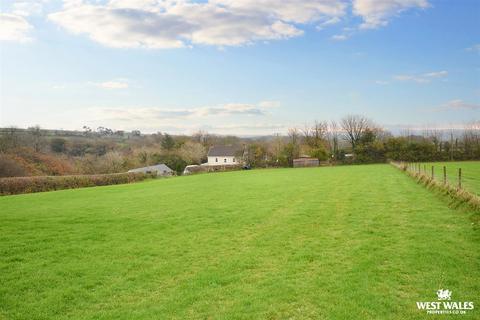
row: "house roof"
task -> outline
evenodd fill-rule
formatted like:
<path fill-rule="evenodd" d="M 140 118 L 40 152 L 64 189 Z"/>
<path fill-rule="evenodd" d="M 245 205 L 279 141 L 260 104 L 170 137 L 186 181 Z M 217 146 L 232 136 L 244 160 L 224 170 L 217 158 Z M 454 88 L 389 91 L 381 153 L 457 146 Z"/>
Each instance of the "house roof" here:
<path fill-rule="evenodd" d="M 208 156 L 234 156 L 238 155 L 238 153 L 242 150 L 240 146 L 213 146 L 209 149 L 207 157 Z"/>
<path fill-rule="evenodd" d="M 174 171 L 164 164 L 158 164 L 156 165 L 138 168 L 133 169 L 128 171 L 129 172 L 139 172 L 152 171 L 164 172 L 164 171 L 168 172 L 172 172 Z"/>

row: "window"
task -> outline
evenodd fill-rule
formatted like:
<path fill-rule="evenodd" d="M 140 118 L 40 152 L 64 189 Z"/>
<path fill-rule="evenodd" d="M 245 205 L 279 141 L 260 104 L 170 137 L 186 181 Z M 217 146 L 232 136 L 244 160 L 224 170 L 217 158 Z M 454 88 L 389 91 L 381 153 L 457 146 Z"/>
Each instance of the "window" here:
<path fill-rule="evenodd" d="M 235 159 L 234 157 L 233 160 L 234 164 L 236 160 Z"/>
<path fill-rule="evenodd" d="M 224 160 L 224 163 L 228 162 L 227 161 L 226 157 Z"/>
<path fill-rule="evenodd" d="M 218 158 L 215 158 L 215 162 L 218 162 Z"/>

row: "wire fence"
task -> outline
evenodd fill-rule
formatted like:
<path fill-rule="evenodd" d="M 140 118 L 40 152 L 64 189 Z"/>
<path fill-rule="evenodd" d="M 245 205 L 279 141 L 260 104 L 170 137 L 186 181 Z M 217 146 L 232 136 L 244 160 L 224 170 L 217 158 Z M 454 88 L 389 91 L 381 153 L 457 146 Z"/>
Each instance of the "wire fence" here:
<path fill-rule="evenodd" d="M 439 167 L 434 165 L 422 163 L 400 162 L 396 164 L 401 167 L 405 170 L 411 173 L 418 175 L 422 175 L 431 179 L 435 181 L 443 183 L 445 185 L 450 184 L 448 185 L 454 186 L 459 189 L 463 189 L 462 180 L 462 168 L 457 168 L 452 176 L 452 170 L 448 170 L 446 165 Z"/>

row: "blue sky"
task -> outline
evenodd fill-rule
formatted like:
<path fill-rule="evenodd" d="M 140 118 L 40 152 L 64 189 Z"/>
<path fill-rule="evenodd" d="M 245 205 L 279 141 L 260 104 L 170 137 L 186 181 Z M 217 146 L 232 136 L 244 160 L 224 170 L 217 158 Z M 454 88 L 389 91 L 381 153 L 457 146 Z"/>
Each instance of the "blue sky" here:
<path fill-rule="evenodd" d="M 480 1 L 374 0 L 255 0 L 165 1 L 156 0 L 62 1 L 49 0 L 29 1 L 8 1 L 1 2 L 0 29 L 1 62 L 0 125 L 25 127 L 37 124 L 46 128 L 81 129 L 82 125 L 149 132 L 191 133 L 200 129 L 214 133 L 247 135 L 285 133 L 288 127 L 301 127 L 316 120 L 337 120 L 347 114 L 363 114 L 390 128 L 435 126 L 441 128 L 459 127 L 480 117 Z"/>

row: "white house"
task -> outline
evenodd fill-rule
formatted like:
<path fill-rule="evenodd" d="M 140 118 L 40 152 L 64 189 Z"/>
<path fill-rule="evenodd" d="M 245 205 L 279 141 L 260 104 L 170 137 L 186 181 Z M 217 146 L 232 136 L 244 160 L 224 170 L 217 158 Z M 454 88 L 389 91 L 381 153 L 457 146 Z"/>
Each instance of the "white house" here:
<path fill-rule="evenodd" d="M 235 146 L 212 146 L 209 150 L 207 155 L 208 159 L 207 165 L 211 166 L 222 165 L 241 165 L 242 161 L 243 151 L 241 147 Z"/>

